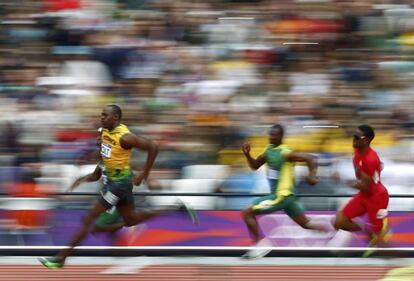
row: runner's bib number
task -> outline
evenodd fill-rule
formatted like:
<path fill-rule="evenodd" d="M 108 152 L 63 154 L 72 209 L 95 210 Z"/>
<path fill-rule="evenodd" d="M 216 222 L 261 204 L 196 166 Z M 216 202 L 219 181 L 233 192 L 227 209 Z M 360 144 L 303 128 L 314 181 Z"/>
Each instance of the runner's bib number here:
<path fill-rule="evenodd" d="M 267 170 L 267 178 L 269 179 L 276 180 L 274 179 L 279 179 L 279 172 L 278 170 L 268 169 Z"/>
<path fill-rule="evenodd" d="M 111 158 L 111 146 L 109 144 L 103 143 L 101 145 L 101 155 L 106 158 Z"/>

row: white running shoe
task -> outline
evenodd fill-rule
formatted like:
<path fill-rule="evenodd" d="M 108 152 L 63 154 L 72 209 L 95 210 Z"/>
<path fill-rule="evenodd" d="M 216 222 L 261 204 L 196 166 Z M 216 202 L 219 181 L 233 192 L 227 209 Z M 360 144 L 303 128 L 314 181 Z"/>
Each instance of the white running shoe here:
<path fill-rule="evenodd" d="M 256 259 L 264 257 L 270 252 L 272 251 L 272 243 L 267 238 L 263 238 L 250 250 L 244 254 L 243 253 L 242 258 L 249 259 Z"/>

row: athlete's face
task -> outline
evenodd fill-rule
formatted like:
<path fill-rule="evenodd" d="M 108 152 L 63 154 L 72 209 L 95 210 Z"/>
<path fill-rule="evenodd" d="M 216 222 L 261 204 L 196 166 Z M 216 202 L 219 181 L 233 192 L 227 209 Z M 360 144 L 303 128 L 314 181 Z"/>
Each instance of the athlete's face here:
<path fill-rule="evenodd" d="M 353 147 L 358 149 L 361 148 L 365 147 L 368 143 L 369 145 L 369 141 L 368 137 L 364 136 L 363 132 L 359 130 L 357 130 L 357 131 L 353 133 Z"/>
<path fill-rule="evenodd" d="M 113 112 L 111 107 L 105 107 L 102 112 L 101 115 L 101 121 L 102 127 L 108 129 L 112 129 L 118 120 L 118 116 Z"/>
<path fill-rule="evenodd" d="M 275 128 L 277 129 L 272 129 L 269 133 L 269 143 L 275 145 L 280 145 L 282 141 L 282 135 L 279 129 Z"/>

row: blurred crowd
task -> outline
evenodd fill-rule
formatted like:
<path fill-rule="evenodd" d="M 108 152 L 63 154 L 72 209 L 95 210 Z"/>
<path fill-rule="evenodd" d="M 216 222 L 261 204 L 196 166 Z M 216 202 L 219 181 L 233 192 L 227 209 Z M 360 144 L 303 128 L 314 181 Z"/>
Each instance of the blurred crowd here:
<path fill-rule="evenodd" d="M 229 177 L 239 173 L 243 162 L 239 146 L 245 141 L 251 141 L 256 153 L 262 151 L 267 141 L 267 130 L 273 123 L 281 123 L 287 130 L 286 142 L 297 150 L 320 154 L 323 162 L 350 155 L 351 147 L 350 131 L 359 124 L 368 123 L 378 131 L 374 145 L 388 161 L 412 162 L 414 123 L 414 61 L 414 8 L 409 1 L 381 0 L 193 0 L 189 1 L 155 0 L 11 0 L 0 3 L 0 125 L 3 131 L 0 141 L 0 181 L 3 191 L 10 192 L 4 183 L 26 182 L 68 176 L 57 173 L 59 165 L 74 165 L 80 157 L 95 149 L 100 112 L 105 104 L 116 103 L 123 108 L 123 121 L 136 133 L 157 141 L 161 149 L 155 168 L 157 178 L 180 178 L 183 167 L 196 164 L 225 165 L 235 170 Z M 138 167 L 145 159 L 145 155 L 135 154 Z M 336 128 L 319 129 L 306 126 L 340 126 Z"/>

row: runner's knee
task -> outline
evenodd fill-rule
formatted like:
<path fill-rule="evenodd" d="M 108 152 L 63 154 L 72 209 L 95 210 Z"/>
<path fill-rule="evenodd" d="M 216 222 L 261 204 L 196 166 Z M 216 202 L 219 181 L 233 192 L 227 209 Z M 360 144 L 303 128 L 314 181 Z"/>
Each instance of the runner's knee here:
<path fill-rule="evenodd" d="M 312 229 L 311 225 L 309 224 L 312 222 L 308 221 L 307 222 L 303 222 L 299 223 L 300 226 L 305 229 Z"/>
<path fill-rule="evenodd" d="M 311 222 L 308 218 L 303 215 L 301 215 L 299 216 L 294 218 L 294 221 L 300 226 L 305 229 L 312 229 Z"/>

